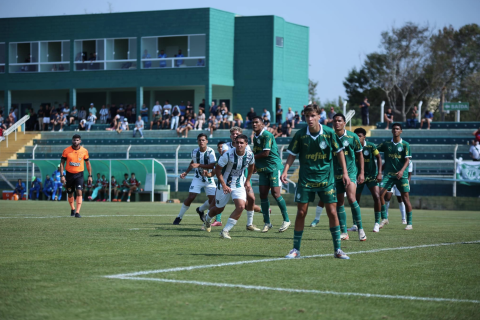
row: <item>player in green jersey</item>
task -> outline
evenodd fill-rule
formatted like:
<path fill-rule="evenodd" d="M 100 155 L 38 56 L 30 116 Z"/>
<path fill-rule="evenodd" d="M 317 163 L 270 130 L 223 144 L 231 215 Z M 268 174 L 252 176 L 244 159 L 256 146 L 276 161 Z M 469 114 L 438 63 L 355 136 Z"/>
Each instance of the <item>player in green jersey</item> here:
<path fill-rule="evenodd" d="M 255 134 L 253 141 L 254 146 L 253 151 L 255 155 L 255 167 L 259 177 L 259 188 L 262 212 L 264 217 L 264 227 L 262 232 L 268 232 L 272 227 L 269 214 L 270 204 L 268 198 L 268 194 L 270 190 L 280 209 L 284 220 L 278 232 L 283 232 L 287 230 L 291 223 L 289 218 L 285 201 L 281 194 L 281 184 L 280 177 L 283 170 L 283 165 L 279 154 L 277 145 L 274 136 L 264 128 L 264 123 L 262 117 L 256 116 L 251 119 L 252 123 L 252 128 Z"/>
<path fill-rule="evenodd" d="M 382 160 L 380 154 L 377 149 L 375 144 L 365 140 L 366 132 L 364 128 L 358 128 L 353 131 L 359 138 L 363 148 L 364 172 L 365 172 L 364 176 L 365 180 L 364 183 L 358 185 L 356 191 L 356 200 L 360 204 L 361 194 L 365 186 L 369 189 L 374 201 L 375 223 L 373 232 L 379 232 L 379 226 L 381 215 L 381 204 L 379 184 L 382 180 Z M 358 158 L 356 161 L 358 169 L 360 167 L 359 160 Z M 377 161 L 377 166 L 375 163 L 375 158 Z"/>
<path fill-rule="evenodd" d="M 394 123 L 392 127 L 393 140 L 380 143 L 377 148 L 379 152 L 384 152 L 384 157 L 385 161 L 384 168 L 384 176 L 381 187 L 380 193 L 382 200 L 384 197 L 386 192 L 395 185 L 397 189 L 401 194 L 402 199 L 405 204 L 407 213 L 407 225 L 405 230 L 412 230 L 412 207 L 409 198 L 409 194 L 410 188 L 408 178 L 408 170 L 407 170 L 411 157 L 410 146 L 408 142 L 402 140 L 401 136 L 402 130 L 402 126 L 398 123 Z M 385 209 L 383 204 L 382 211 Z"/>
<path fill-rule="evenodd" d="M 306 106 L 304 113 L 308 126 L 296 132 L 288 148 L 289 155 L 281 177 L 282 183 L 287 183 L 288 170 L 298 156 L 300 164 L 299 177 L 295 194 L 295 202 L 297 202 L 297 214 L 295 223 L 293 248 L 285 258 L 299 258 L 301 241 L 309 203 L 314 201 L 317 193 L 325 204 L 334 246 L 334 258 L 350 259 L 341 249 L 340 228 L 336 208 L 337 199 L 336 195 L 333 159 L 337 158 L 343 170 L 343 183 L 347 188 L 351 183 L 348 175 L 342 143 L 331 128 L 319 124 L 320 116 L 320 109 L 316 104 Z"/>
<path fill-rule="evenodd" d="M 337 207 L 337 212 L 341 229 L 341 240 L 349 240 L 349 236 L 347 232 L 347 220 L 344 205 L 345 193 L 350 204 L 353 221 L 353 227 L 348 231 L 358 231 L 359 241 L 366 241 L 366 236 L 363 227 L 361 217 L 361 211 L 356 199 L 356 183 L 362 184 L 364 181 L 364 175 L 362 147 L 359 139 L 356 134 L 345 129 L 346 122 L 343 114 L 337 113 L 333 119 L 333 124 L 335 133 L 339 138 L 344 149 L 345 159 L 349 178 L 353 183 L 345 187 L 342 180 L 343 171 L 338 160 L 334 158 L 334 164 L 336 187 L 338 200 Z M 324 204 L 321 199 L 317 207 L 315 220 L 312 222 L 311 226 L 318 223 Z M 356 159 L 359 160 L 360 169 L 357 171 Z"/>

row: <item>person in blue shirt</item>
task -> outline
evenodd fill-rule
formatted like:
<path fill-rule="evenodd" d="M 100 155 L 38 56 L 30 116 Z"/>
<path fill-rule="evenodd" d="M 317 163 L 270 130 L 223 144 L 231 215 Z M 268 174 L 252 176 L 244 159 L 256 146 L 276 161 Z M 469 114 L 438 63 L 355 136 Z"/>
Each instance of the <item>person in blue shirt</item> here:
<path fill-rule="evenodd" d="M 52 178 L 51 179 L 49 175 L 46 175 L 45 183 L 43 188 L 43 192 L 46 197 L 47 195 L 47 200 L 49 200 L 52 198 L 54 187 L 54 182 Z"/>
<path fill-rule="evenodd" d="M 203 59 L 198 59 L 197 64 L 195 65 L 200 66 L 205 66 L 205 60 Z"/>
<path fill-rule="evenodd" d="M 64 176 L 65 174 L 65 170 L 62 174 L 59 169 L 60 165 L 58 165 L 57 169 L 52 175 L 52 177 L 54 181 L 54 186 L 52 198 L 52 201 L 60 201 L 62 196 L 62 189 L 63 185 L 61 181 L 61 176 Z M 58 190 L 58 194 L 57 196 L 57 192 Z"/>
<path fill-rule="evenodd" d="M 144 50 L 144 55 L 143 53 L 142 59 L 152 58 L 151 57 L 151 56 L 148 52 L 148 50 Z M 151 68 L 152 64 L 152 62 L 150 61 L 144 61 L 144 68 Z"/>
<path fill-rule="evenodd" d="M 183 59 L 176 59 L 175 62 L 176 67 L 180 67 L 183 63 Z M 178 54 L 175 55 L 175 57 L 184 57 L 183 53 L 182 55 L 182 51 L 183 50 L 179 49 Z"/>
<path fill-rule="evenodd" d="M 431 112 L 427 109 L 424 114 L 423 119 L 422 117 L 421 123 L 419 129 L 422 129 L 423 123 L 426 122 L 427 122 L 428 128 L 427 126 L 427 130 L 430 130 L 430 126 L 433 119 L 433 113 Z"/>
<path fill-rule="evenodd" d="M 325 125 L 327 124 L 327 115 L 325 110 L 326 109 L 322 107 L 321 109 L 320 118 L 320 124 Z"/>
<path fill-rule="evenodd" d="M 19 197 L 19 199 L 22 199 L 24 192 L 25 194 L 26 188 L 25 183 L 23 183 L 21 179 L 18 179 L 18 182 L 13 193 L 15 195 L 16 193 Z"/>
<path fill-rule="evenodd" d="M 167 67 L 167 61 L 165 60 L 161 60 L 159 64 L 160 67 L 163 68 Z M 159 56 L 158 54 L 158 58 L 167 58 L 167 56 L 164 52 L 164 50 L 161 50 Z"/>
<path fill-rule="evenodd" d="M 186 112 L 186 107 L 183 101 L 181 101 L 179 106 L 178 106 L 180 110 L 181 116 L 185 116 Z"/>
<path fill-rule="evenodd" d="M 32 182 L 31 187 L 29 191 L 29 199 L 33 200 L 32 196 L 33 192 L 37 191 L 36 192 L 36 200 L 38 200 L 39 199 L 40 191 L 42 187 L 41 178 L 33 177 L 32 178 Z"/>

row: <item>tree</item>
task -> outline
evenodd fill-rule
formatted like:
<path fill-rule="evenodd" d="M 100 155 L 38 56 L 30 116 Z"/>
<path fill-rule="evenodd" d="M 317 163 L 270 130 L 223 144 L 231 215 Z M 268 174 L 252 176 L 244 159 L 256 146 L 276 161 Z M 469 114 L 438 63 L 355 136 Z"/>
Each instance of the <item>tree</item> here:
<path fill-rule="evenodd" d="M 318 82 L 315 82 L 310 79 L 309 80 L 308 92 L 309 96 L 309 102 L 317 102 L 318 105 L 319 103 L 319 99 L 317 96 L 317 88 Z"/>

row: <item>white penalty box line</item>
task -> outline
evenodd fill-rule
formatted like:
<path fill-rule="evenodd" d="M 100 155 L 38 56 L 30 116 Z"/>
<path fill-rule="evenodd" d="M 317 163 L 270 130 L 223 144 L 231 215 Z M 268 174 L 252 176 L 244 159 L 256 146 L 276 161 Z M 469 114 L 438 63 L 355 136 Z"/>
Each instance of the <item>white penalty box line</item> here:
<path fill-rule="evenodd" d="M 267 262 L 291 260 L 286 258 L 273 258 L 267 259 L 240 261 L 216 264 L 202 265 L 162 269 L 104 276 L 105 278 L 127 280 L 153 281 L 165 283 L 186 284 L 230 288 L 237 288 L 257 290 L 297 293 L 303 293 L 361 297 L 395 299 L 420 301 L 443 302 L 458 302 L 479 304 L 480 300 L 458 299 L 446 298 L 424 297 L 397 295 L 374 294 L 366 293 L 345 292 L 299 289 L 259 286 L 236 284 L 207 282 L 197 281 L 140 277 L 145 275 L 167 273 L 219 267 L 259 263 Z M 347 253 L 350 255 L 372 253 L 401 250 L 406 250 L 422 248 L 437 247 L 465 244 L 475 244 L 480 243 L 480 240 L 475 241 L 448 243 L 430 244 L 414 246 L 409 246 L 368 250 Z M 332 254 L 320 254 L 316 255 L 304 256 L 300 259 L 295 260 L 314 258 L 332 257 Z"/>

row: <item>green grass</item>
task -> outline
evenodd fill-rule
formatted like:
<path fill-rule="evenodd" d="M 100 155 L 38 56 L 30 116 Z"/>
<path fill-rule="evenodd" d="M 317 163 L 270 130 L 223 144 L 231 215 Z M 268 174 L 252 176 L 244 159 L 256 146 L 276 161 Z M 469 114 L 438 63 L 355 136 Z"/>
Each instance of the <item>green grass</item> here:
<path fill-rule="evenodd" d="M 146 203 L 84 203 L 82 210 L 83 219 L 70 218 L 68 203 L 0 201 L 0 319 L 299 319 L 477 319 L 480 304 L 468 302 L 443 302 L 391 299 L 375 297 L 269 291 L 150 281 L 107 279 L 106 275 L 189 266 L 283 257 L 292 248 L 293 228 L 282 234 L 275 232 L 282 221 L 278 208 L 272 207 L 274 228 L 267 234 L 247 232 L 245 228 L 245 213 L 231 233 L 232 241 L 218 238 L 219 228 L 214 226 L 211 234 L 203 231 L 193 204 L 179 227 L 171 225 L 180 207 L 172 204 Z M 333 248 L 326 217 L 323 213 L 320 224 L 317 228 L 305 227 L 301 255 L 330 254 L 326 257 L 266 262 L 147 275 L 141 277 L 261 286 L 279 288 L 459 299 L 480 300 L 480 243 L 358 254 L 352 254 L 349 261 L 333 259 Z M 480 240 L 480 216 L 478 212 L 414 211 L 414 231 L 404 231 L 398 210 L 390 210 L 390 224 L 378 234 L 371 233 L 374 217 L 371 209 L 363 208 L 363 221 L 368 238 L 367 242 L 358 242 L 356 233 L 350 232 L 350 241 L 342 241 L 342 249 L 347 252 L 420 245 Z M 255 214 L 255 223 L 262 226 L 262 216 Z M 233 207 L 228 206 L 223 217 L 224 223 Z M 308 224 L 313 218 L 315 209 L 311 206 Z M 295 208 L 289 207 L 292 220 L 295 216 Z M 347 207 L 348 220 L 351 225 L 351 215 Z M 52 217 L 38 219 L 23 217 Z"/>

